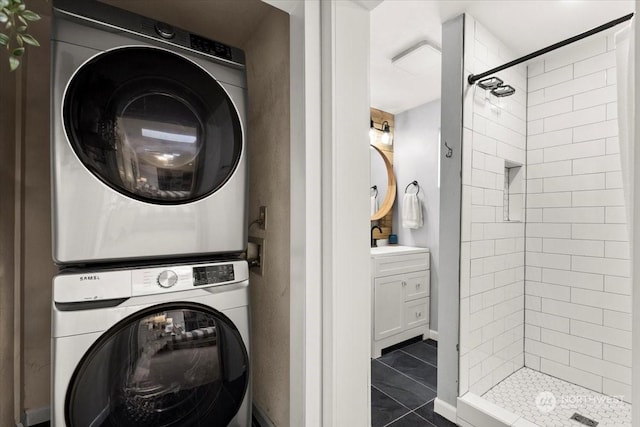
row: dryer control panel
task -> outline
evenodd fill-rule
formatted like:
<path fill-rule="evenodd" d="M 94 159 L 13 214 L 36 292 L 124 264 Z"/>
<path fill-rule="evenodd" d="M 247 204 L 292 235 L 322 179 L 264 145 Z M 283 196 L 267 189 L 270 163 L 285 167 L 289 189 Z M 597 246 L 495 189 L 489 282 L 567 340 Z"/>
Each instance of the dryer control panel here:
<path fill-rule="evenodd" d="M 245 65 L 245 54 L 241 49 L 218 42 L 189 32 L 165 22 L 155 20 L 94 0 L 55 0 L 53 6 L 54 14 L 76 21 L 80 20 L 90 25 L 108 28 L 110 32 L 114 29 L 124 31 L 135 36 L 158 41 L 162 43 L 178 46 L 220 61 L 230 66 L 242 69 Z M 59 40 L 56 27 L 54 29 L 54 39 Z"/>

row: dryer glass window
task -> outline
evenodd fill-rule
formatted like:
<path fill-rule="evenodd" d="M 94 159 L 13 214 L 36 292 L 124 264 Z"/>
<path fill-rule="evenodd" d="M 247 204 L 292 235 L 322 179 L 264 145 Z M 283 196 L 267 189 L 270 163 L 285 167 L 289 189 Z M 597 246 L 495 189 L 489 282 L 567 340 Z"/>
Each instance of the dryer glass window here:
<path fill-rule="evenodd" d="M 221 314 L 204 306 L 192 304 L 167 305 L 153 307 L 119 323 L 101 337 L 82 359 L 73 376 L 66 398 L 66 418 L 68 427 L 104 426 L 133 427 L 151 427 L 220 425 L 225 426 L 233 419 L 240 407 L 247 389 L 249 376 L 248 356 L 240 334 L 231 321 Z"/>
<path fill-rule="evenodd" d="M 242 131 L 237 111 L 222 86 L 209 74 L 194 63 L 176 54 L 153 48 L 130 47 L 106 52 L 95 57 L 82 66 L 71 81 L 64 98 L 64 118 L 66 134 L 73 148 L 86 167 L 107 185 L 134 198 L 153 203 L 176 204 L 193 201 L 215 192 L 231 177 L 238 163 L 242 148 Z"/>

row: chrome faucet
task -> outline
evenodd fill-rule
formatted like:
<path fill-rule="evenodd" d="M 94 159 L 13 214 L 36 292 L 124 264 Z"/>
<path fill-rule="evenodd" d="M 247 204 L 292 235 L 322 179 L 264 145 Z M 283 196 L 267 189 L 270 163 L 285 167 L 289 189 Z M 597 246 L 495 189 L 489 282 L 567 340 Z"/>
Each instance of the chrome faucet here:
<path fill-rule="evenodd" d="M 376 225 L 371 228 L 371 247 L 377 247 L 377 241 L 373 236 L 373 231 L 376 229 L 378 229 L 380 233 L 382 233 L 382 229 L 377 225 Z"/>

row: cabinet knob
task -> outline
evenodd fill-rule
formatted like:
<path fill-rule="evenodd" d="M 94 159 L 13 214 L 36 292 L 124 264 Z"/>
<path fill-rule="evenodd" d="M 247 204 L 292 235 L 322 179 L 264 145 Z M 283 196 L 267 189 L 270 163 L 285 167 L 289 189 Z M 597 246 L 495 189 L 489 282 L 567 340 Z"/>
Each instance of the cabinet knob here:
<path fill-rule="evenodd" d="M 402 281 L 402 285 L 403 287 L 406 286 L 406 282 L 404 281 Z"/>
<path fill-rule="evenodd" d="M 420 318 L 422 314 L 421 312 L 416 312 L 416 318 Z"/>
<path fill-rule="evenodd" d="M 416 285 L 416 288 L 420 288 L 421 286 L 420 282 L 419 284 L 418 282 Z"/>

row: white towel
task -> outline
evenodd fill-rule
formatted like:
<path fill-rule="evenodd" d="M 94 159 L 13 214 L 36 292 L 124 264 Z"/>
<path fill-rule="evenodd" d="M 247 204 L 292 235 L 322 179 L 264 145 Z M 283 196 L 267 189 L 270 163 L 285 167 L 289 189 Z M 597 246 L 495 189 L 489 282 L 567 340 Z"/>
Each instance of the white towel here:
<path fill-rule="evenodd" d="M 423 225 L 423 220 L 421 202 L 416 193 L 404 193 L 403 203 L 402 224 L 404 228 L 415 229 L 421 228 Z"/>
<path fill-rule="evenodd" d="M 371 196 L 371 216 L 373 216 L 379 209 L 378 201 L 377 196 Z"/>

